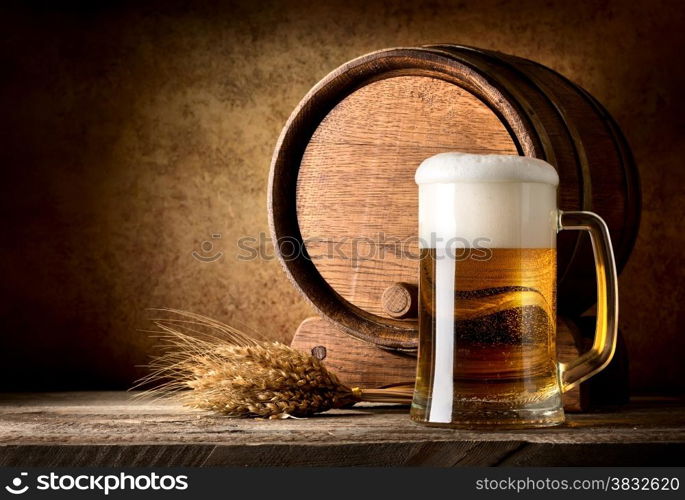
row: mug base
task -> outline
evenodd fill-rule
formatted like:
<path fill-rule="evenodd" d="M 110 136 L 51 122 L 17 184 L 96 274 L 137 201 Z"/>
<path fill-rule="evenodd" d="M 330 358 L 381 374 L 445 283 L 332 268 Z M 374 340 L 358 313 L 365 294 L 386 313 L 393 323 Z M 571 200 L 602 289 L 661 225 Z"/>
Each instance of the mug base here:
<path fill-rule="evenodd" d="M 531 409 L 487 410 L 472 411 L 454 410 L 449 421 L 439 421 L 427 419 L 423 412 L 418 412 L 413 408 L 410 417 L 413 422 L 432 427 L 455 428 L 476 428 L 480 429 L 489 428 L 494 430 L 499 429 L 513 429 L 530 428 L 551 427 L 563 424 L 565 420 L 563 408 L 545 409 Z"/>

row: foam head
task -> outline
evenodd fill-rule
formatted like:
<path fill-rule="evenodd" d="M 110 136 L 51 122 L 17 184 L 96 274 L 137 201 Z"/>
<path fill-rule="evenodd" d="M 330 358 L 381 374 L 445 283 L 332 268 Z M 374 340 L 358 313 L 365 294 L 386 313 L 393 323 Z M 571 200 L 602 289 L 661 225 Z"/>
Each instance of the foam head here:
<path fill-rule="evenodd" d="M 559 180 L 555 168 L 541 160 L 527 157 L 502 155 L 479 155 L 460 153 L 441 153 L 425 160 L 417 170 L 415 179 L 419 187 L 419 230 L 422 248 L 436 248 L 450 246 L 464 247 L 515 248 L 550 248 L 555 246 L 556 236 L 556 190 Z"/>

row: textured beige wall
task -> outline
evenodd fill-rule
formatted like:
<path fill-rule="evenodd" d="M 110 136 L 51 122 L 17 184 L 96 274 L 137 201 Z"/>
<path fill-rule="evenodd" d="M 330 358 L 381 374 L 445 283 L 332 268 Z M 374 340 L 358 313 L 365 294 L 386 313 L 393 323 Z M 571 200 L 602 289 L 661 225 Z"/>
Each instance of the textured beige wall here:
<path fill-rule="evenodd" d="M 187 309 L 258 330 L 264 337 L 287 341 L 309 310 L 286 280 L 277 262 L 238 262 L 236 238 L 267 231 L 265 193 L 270 156 L 281 127 L 301 97 L 330 70 L 358 55 L 389 46 L 452 42 L 505 51 L 542 62 L 578 82 L 603 102 L 621 125 L 634 150 L 643 180 L 644 215 L 635 253 L 621 279 L 623 315 L 621 321 L 632 357 L 633 385 L 635 389 L 682 390 L 683 320 L 683 208 L 685 204 L 683 65 L 685 16 L 679 2 L 492 2 L 360 2 L 349 0 L 342 2 L 247 2 L 216 7 L 209 2 L 149 2 L 138 8 L 118 6 L 43 10 L 25 7 L 2 11 L 0 53 L 4 77 L 0 81 L 2 187 L 0 197 L 2 220 L 0 325 L 3 387 L 126 387 L 140 371 L 132 367 L 143 363 L 152 341 L 138 329 L 146 327 L 147 308 L 163 306 Z M 225 252 L 219 261 L 203 264 L 190 255 L 215 233 L 221 233 L 212 250 Z"/>

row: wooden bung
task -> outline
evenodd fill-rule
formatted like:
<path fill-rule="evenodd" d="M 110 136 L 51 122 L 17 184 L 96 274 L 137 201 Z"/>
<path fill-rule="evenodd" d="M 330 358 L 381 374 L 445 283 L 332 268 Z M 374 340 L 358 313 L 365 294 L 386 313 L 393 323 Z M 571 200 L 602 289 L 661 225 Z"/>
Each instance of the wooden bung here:
<path fill-rule="evenodd" d="M 416 319 L 418 310 L 418 286 L 407 283 L 395 283 L 384 290 L 381 300 L 382 301 L 383 309 L 389 316 L 399 319 L 408 318 Z"/>

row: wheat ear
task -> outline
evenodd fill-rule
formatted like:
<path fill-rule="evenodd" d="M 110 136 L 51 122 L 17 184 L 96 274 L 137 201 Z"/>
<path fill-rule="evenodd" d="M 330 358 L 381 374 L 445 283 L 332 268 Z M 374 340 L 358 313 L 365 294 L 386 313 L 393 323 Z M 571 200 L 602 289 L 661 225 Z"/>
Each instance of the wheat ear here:
<path fill-rule="evenodd" d="M 362 401 L 405 403 L 411 402 L 411 385 L 386 389 L 360 389 L 347 387 L 314 356 L 298 351 L 280 343 L 257 340 L 230 326 L 198 314 L 172 309 L 157 309 L 163 316 L 151 320 L 158 330 L 150 331 L 161 339 L 162 354 L 155 356 L 149 364 L 150 374 L 137 381 L 135 388 L 154 385 L 142 395 L 153 396 L 175 395 L 186 405 L 196 408 L 209 410 L 232 417 L 266 417 L 271 418 L 306 417 L 335 408 L 341 408 Z"/>

